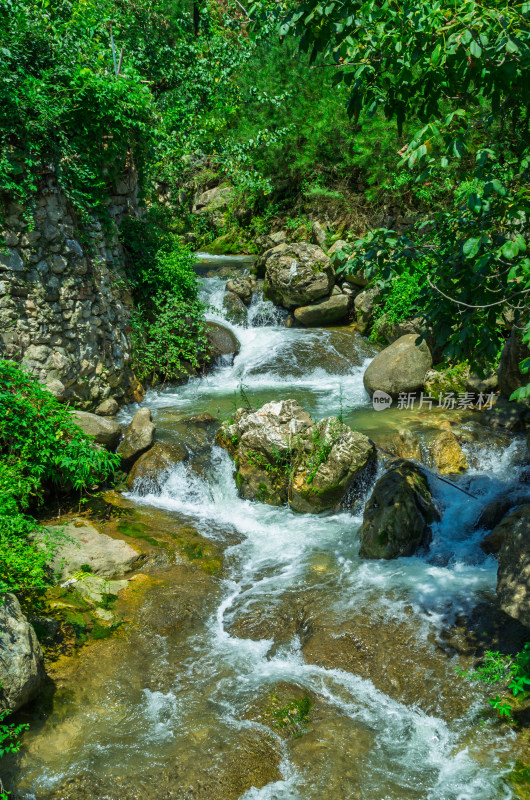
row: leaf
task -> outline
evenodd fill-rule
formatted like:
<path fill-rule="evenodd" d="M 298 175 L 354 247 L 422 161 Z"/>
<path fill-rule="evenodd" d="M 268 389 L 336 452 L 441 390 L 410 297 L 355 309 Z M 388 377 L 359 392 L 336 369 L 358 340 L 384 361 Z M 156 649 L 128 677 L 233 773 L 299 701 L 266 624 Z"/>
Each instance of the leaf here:
<path fill-rule="evenodd" d="M 470 47 L 470 51 L 471 55 L 477 58 L 480 58 L 482 54 L 482 49 L 480 45 L 474 40 L 471 43 Z"/>
<path fill-rule="evenodd" d="M 480 212 L 482 208 L 482 201 L 480 197 L 476 193 L 472 193 L 469 197 L 467 203 L 468 208 L 472 211 L 476 213 Z"/>
<path fill-rule="evenodd" d="M 467 239 L 463 246 L 463 253 L 466 258 L 473 258 L 478 252 L 480 248 L 481 241 L 481 237 L 474 237 Z"/>
<path fill-rule="evenodd" d="M 519 252 L 519 247 L 515 241 L 509 241 L 505 243 L 501 248 L 501 252 L 503 256 L 509 260 L 515 259 Z"/>

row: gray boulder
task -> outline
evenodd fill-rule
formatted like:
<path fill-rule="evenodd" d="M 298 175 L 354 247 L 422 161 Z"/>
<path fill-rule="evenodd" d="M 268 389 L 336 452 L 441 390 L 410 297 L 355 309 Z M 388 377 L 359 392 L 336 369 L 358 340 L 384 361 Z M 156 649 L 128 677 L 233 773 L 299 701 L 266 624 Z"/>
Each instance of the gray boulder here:
<path fill-rule="evenodd" d="M 299 307 L 294 310 L 294 316 L 297 322 L 305 326 L 326 325 L 334 323 L 347 317 L 351 303 L 350 299 L 347 295 L 341 294 L 334 294 L 333 296 L 317 302 L 311 305 Z"/>
<path fill-rule="evenodd" d="M 237 338 L 230 329 L 216 322 L 205 322 L 206 334 L 210 351 L 210 358 L 215 359 L 224 356 L 232 356 L 237 355 L 240 351 L 240 344 Z"/>
<path fill-rule="evenodd" d="M 85 433 L 94 438 L 95 442 L 109 449 L 114 450 L 120 439 L 121 429 L 118 423 L 114 420 L 91 413 L 77 410 L 71 412 L 76 423 Z"/>
<path fill-rule="evenodd" d="M 96 414 L 100 416 L 107 417 L 113 417 L 118 413 L 119 407 L 117 401 L 113 398 L 107 398 L 99 404 L 96 410 Z"/>
<path fill-rule="evenodd" d="M 325 246 L 326 240 L 326 231 L 324 227 L 318 220 L 313 220 L 311 228 L 311 236 L 313 243 L 317 245 L 322 248 Z"/>
<path fill-rule="evenodd" d="M 372 287 L 357 294 L 354 301 L 354 306 L 356 314 L 356 321 L 358 330 L 362 333 L 366 333 L 373 323 L 376 297 L 380 294 L 380 287 Z M 348 275 L 348 281 L 354 283 L 354 276 Z"/>
<path fill-rule="evenodd" d="M 503 520 L 497 528 L 503 527 L 502 545 L 499 550 L 498 561 L 497 594 L 502 610 L 510 616 L 520 621 L 524 625 L 530 628 L 530 505 L 526 505 L 515 511 Z"/>
<path fill-rule="evenodd" d="M 134 488 L 144 493 L 159 489 L 164 477 L 174 465 L 184 460 L 187 454 L 183 447 L 175 443 L 167 442 L 156 442 L 150 449 L 136 460 L 127 478 L 127 485 L 130 490 Z"/>
<path fill-rule="evenodd" d="M 264 297 L 279 305 L 289 309 L 309 304 L 330 294 L 334 280 L 334 271 L 330 264 L 329 258 L 318 246 L 305 243 L 280 244 L 269 252 L 265 261 L 265 281 L 263 289 Z"/>
<path fill-rule="evenodd" d="M 275 506 L 288 502 L 295 511 L 315 513 L 331 508 L 343 501 L 358 481 L 365 476 L 368 465 L 373 461 L 374 446 L 364 435 L 354 432 L 336 418 L 328 418 L 317 423 L 293 400 L 266 403 L 260 410 L 239 409 L 233 418 L 223 424 L 217 435 L 217 442 L 228 450 L 237 463 L 236 481 L 240 495 L 246 499 L 259 500 Z"/>
<path fill-rule="evenodd" d="M 95 527 L 84 520 L 71 522 L 61 527 L 49 526 L 48 530 L 53 534 L 59 534 L 58 545 L 50 562 L 50 567 L 63 579 L 81 571 L 83 567 L 89 567 L 91 573 L 106 578 L 123 575 L 132 569 L 140 557 L 139 553 L 122 540 L 112 538 L 99 532 Z"/>
<path fill-rule="evenodd" d="M 12 594 L 5 594 L 0 609 L 0 710 L 15 711 L 34 698 L 42 686 L 45 676 L 42 651 L 34 630 L 22 612 L 17 598 Z"/>
<path fill-rule="evenodd" d="M 149 408 L 143 407 L 136 412 L 130 424 L 125 430 L 124 435 L 117 449 L 117 453 L 121 456 L 123 465 L 125 469 L 130 468 L 135 459 L 151 447 L 153 443 L 156 427 L 152 420 L 151 412 Z"/>
<path fill-rule="evenodd" d="M 402 337 L 379 353 L 367 368 L 363 379 L 365 387 L 371 396 L 376 390 L 383 391 L 395 398 L 402 391 L 408 393 L 421 389 L 424 385 L 426 374 L 432 365 L 432 358 L 427 343 L 415 334 L 409 334 Z"/>
<path fill-rule="evenodd" d="M 250 305 L 253 293 L 257 288 L 257 279 L 253 276 L 248 275 L 235 278 L 228 281 L 225 288 L 226 288 L 227 292 L 231 292 L 238 296 L 245 305 Z"/>
<path fill-rule="evenodd" d="M 303 446 L 304 454 L 296 463 L 291 479 L 289 502 L 292 510 L 303 513 L 316 513 L 338 506 L 357 485 L 361 485 L 370 472 L 369 467 L 375 465 L 375 446 L 365 435 L 353 431 L 336 417 L 330 417 L 322 420 L 315 425 Z"/>
<path fill-rule="evenodd" d="M 430 524 L 440 517 L 433 503 L 427 480 L 421 469 L 413 463 L 403 460 L 397 460 L 377 482 L 364 511 L 363 525 L 360 530 L 361 545 L 359 557 L 373 559 L 391 559 L 414 554 L 420 545 L 428 540 Z"/>

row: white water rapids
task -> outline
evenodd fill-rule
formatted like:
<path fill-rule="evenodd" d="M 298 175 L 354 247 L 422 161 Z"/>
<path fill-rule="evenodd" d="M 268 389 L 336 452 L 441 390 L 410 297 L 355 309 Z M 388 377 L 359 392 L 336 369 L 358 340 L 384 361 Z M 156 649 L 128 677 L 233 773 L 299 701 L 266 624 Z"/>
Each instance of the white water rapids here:
<path fill-rule="evenodd" d="M 480 730 L 478 703 L 451 721 L 422 711 L 420 703 L 403 704 L 353 672 L 308 661 L 297 633 L 277 639 L 269 618 L 302 596 L 317 603 L 321 614 L 336 629 L 359 613 L 396 622 L 413 619 L 419 642 L 432 651 L 444 627 L 495 590 L 496 560 L 480 551 L 474 524 L 481 505 L 507 491 L 517 479 L 517 442 L 501 451 L 488 446 L 469 445 L 482 468 L 471 470 L 462 483 L 480 499 L 476 500 L 434 479 L 430 483 L 443 513 L 427 553 L 393 561 L 360 561 L 357 531 L 363 514 L 297 515 L 288 510 L 239 499 L 228 454 L 214 446 L 206 468 L 196 471 L 185 462 L 174 467 L 159 492 L 131 497 L 140 506 L 166 510 L 192 522 L 204 537 L 221 542 L 236 532 L 238 540 L 228 547 L 221 597 L 206 623 L 183 646 L 160 634 L 148 637 L 140 677 L 121 662 L 99 701 L 48 722 L 22 757 L 24 798 L 42 798 L 66 778 L 87 770 L 94 776 L 164 768 L 184 753 L 210 760 L 215 771 L 227 746 L 250 728 L 262 730 L 260 722 L 242 718 L 249 701 L 284 681 L 320 697 L 334 720 L 302 758 L 288 742 L 281 741 L 280 779 L 241 794 L 241 800 L 506 800 L 514 795 L 503 777 L 502 755 L 510 736 L 489 722 Z M 347 423 L 368 430 L 385 423 L 371 411 L 361 377 L 375 350 L 368 343 L 346 331 L 290 329 L 280 324 L 275 308 L 261 300 L 254 300 L 247 327 L 229 325 L 241 343 L 240 355 L 199 379 L 146 396 L 160 433 L 170 439 L 173 420 L 207 411 L 222 417 L 239 401 L 241 386 L 256 406 L 273 398 L 294 397 L 317 418 L 342 412 Z M 222 307 L 225 279 L 204 278 L 204 298 L 213 308 L 209 317 L 225 322 Z M 236 635 L 235 623 L 246 615 L 263 621 L 263 638 Z M 203 749 L 203 734 L 216 743 Z M 118 795 L 93 795 L 118 800 Z M 54 748 L 63 747 L 60 760 Z"/>

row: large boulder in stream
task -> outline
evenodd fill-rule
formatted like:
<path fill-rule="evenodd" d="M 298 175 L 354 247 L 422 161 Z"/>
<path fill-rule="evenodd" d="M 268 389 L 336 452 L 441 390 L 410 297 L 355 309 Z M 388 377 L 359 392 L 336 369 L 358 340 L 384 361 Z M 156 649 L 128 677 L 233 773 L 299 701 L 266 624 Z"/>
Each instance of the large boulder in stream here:
<path fill-rule="evenodd" d="M 351 304 L 351 298 L 344 294 L 337 294 L 307 306 L 303 306 L 295 309 L 294 314 L 295 320 L 305 326 L 329 325 L 339 321 L 347 317 Z"/>
<path fill-rule="evenodd" d="M 45 678 L 42 652 L 34 630 L 22 612 L 17 598 L 12 594 L 5 594 L 0 605 L 0 711 L 15 711 L 28 702 L 39 692 Z"/>
<path fill-rule="evenodd" d="M 272 249 L 267 255 L 265 262 L 265 281 L 263 290 L 265 298 L 288 309 L 308 305 L 330 294 L 334 283 L 334 271 L 327 256 L 318 246 L 305 243 L 284 243 Z"/>
<path fill-rule="evenodd" d="M 401 392 L 408 393 L 421 389 L 424 385 L 426 374 L 432 365 L 432 357 L 426 341 L 415 334 L 409 334 L 403 336 L 379 353 L 368 366 L 363 378 L 365 387 L 371 396 L 377 390 L 385 392 L 391 396 L 396 398 Z"/>
<path fill-rule="evenodd" d="M 403 556 L 412 556 L 421 544 L 428 541 L 431 524 L 440 517 L 432 499 L 430 489 L 424 473 L 418 466 L 405 460 L 396 460 L 390 468 L 376 483 L 371 496 L 365 508 L 363 522 L 360 532 L 361 543 L 360 557 L 374 559 L 392 559 Z"/>
<path fill-rule="evenodd" d="M 133 488 L 145 494 L 151 491 L 156 491 L 160 489 L 164 478 L 176 464 L 186 459 L 187 454 L 185 449 L 175 442 L 157 442 L 135 462 L 127 478 L 127 487 L 132 490 Z"/>
<path fill-rule="evenodd" d="M 331 508 L 344 501 L 368 473 L 375 460 L 375 447 L 367 437 L 353 431 L 335 417 L 328 418 L 317 423 L 293 400 L 266 403 L 261 409 L 239 409 L 233 417 L 222 425 L 217 435 L 217 442 L 231 453 L 236 463 L 236 481 L 240 495 L 246 499 L 258 500 L 273 505 L 280 505 L 288 502 L 294 511 L 316 513 Z"/>
<path fill-rule="evenodd" d="M 227 320 L 236 325 L 246 326 L 247 321 L 247 315 L 248 317 L 247 307 L 239 295 L 231 291 L 227 291 L 224 296 L 223 301 L 223 307 L 225 311 Z"/>
<path fill-rule="evenodd" d="M 124 469 L 129 469 L 137 458 L 151 447 L 153 443 L 156 427 L 152 420 L 151 412 L 149 408 L 143 407 L 136 412 L 131 422 L 125 430 L 123 438 L 117 449 L 117 453 L 121 456 Z"/>
<path fill-rule="evenodd" d="M 502 610 L 510 616 L 520 621 L 524 625 L 530 628 L 530 505 L 525 505 L 515 511 L 505 518 L 495 530 L 497 535 L 502 534 L 502 545 L 499 550 L 498 562 L 497 593 Z M 502 527 L 502 531 L 497 530 Z"/>
<path fill-rule="evenodd" d="M 216 322 L 209 321 L 205 323 L 206 333 L 210 353 L 210 358 L 214 360 L 223 357 L 230 357 L 232 358 L 240 352 L 240 344 L 237 338 L 230 329 Z"/>

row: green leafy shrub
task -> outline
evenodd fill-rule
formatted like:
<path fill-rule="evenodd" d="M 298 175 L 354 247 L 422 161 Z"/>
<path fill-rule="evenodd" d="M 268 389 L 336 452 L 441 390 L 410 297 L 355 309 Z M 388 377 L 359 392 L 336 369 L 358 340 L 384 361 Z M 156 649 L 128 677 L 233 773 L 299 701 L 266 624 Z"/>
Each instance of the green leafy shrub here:
<path fill-rule="evenodd" d="M 77 426 L 66 407 L 62 405 L 29 374 L 12 362 L 0 360 L 0 593 L 11 591 L 19 592 L 42 588 L 50 581 L 45 566 L 54 542 L 45 534 L 37 547 L 34 540 L 38 525 L 27 512 L 51 490 L 66 489 L 81 491 L 108 478 L 119 464 L 119 457 L 94 447 L 92 439 Z"/>
<path fill-rule="evenodd" d="M 127 219 L 122 225 L 121 236 L 127 255 L 127 273 L 137 304 L 132 316 L 131 337 L 134 370 L 141 381 L 149 380 L 153 384 L 159 381 L 180 379 L 188 367 L 197 368 L 206 352 L 207 344 L 204 323 L 204 307 L 198 299 L 198 281 L 194 268 L 195 258 L 190 249 L 181 245 L 176 236 L 168 227 L 168 219 L 152 209 L 143 220 Z"/>

